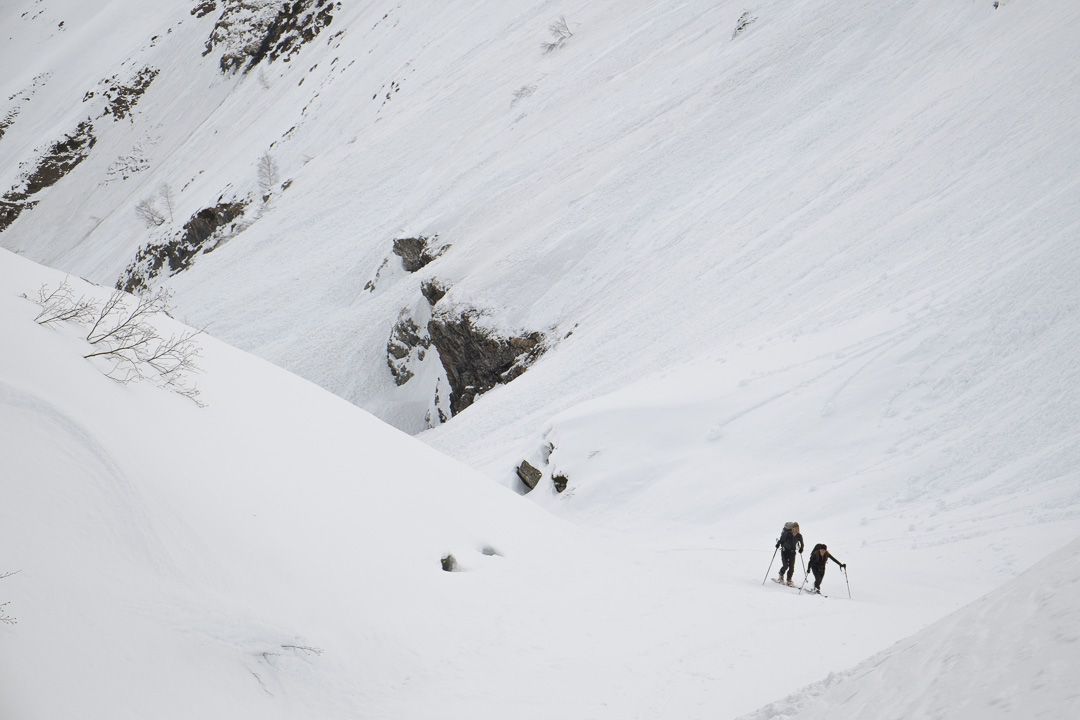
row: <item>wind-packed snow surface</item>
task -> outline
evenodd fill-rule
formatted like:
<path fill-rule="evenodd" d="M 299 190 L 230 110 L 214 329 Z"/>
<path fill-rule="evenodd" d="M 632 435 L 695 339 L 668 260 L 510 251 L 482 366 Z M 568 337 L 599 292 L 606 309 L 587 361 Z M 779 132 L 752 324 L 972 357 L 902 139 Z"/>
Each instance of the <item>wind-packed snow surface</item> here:
<path fill-rule="evenodd" d="M 221 70 L 270 33 L 273 3 L 0 0 L 0 208 L 0 245 L 55 270 L 2 254 L 4 517 L 0 593 L 19 625 L 3 627 L 2 717 L 238 717 L 711 717 L 860 716 L 879 693 L 898 717 L 1071 715 L 1074 699 L 1057 679 L 1079 668 L 1071 600 L 1078 572 L 1067 549 L 1052 567 L 1027 568 L 1080 535 L 1080 290 L 1079 4 L 1060 1 L 762 2 L 473 3 L 467 12 L 448 4 L 296 3 L 287 7 L 333 15 L 293 49 L 270 43 L 257 65 Z M 206 329 L 202 408 L 145 383 L 118 387 L 87 360 L 75 327 L 37 327 L 35 305 L 18 296 L 70 274 L 112 287 L 143 251 L 179 238 L 201 211 L 227 209 L 229 217 L 182 268 L 147 280 L 173 291 L 177 318 Z M 411 348 L 409 381 L 398 386 L 387 362 L 398 321 L 462 316 L 500 338 L 542 332 L 544 353 L 524 372 L 447 420 L 449 377 L 433 347 Z M 805 597 L 764 581 L 779 526 L 791 519 L 850 566 L 828 569 L 825 598 Z M 435 259 L 411 273 L 393 251 L 394 239 L 425 237 Z M 218 341 L 250 351 L 366 409 L 369 415 Z M 48 156 L 68 163 L 53 185 L 28 180 Z M 542 473 L 527 496 L 515 469 L 525 459 Z M 465 572 L 443 573 L 439 559 L 452 551 Z M 161 225 L 141 223 L 148 201 Z"/>

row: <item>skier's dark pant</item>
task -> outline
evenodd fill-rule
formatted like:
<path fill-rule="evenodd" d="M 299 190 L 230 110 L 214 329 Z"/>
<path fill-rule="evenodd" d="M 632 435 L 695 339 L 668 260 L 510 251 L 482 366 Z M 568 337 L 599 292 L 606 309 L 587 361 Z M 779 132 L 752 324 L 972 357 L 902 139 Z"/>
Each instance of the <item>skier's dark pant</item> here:
<path fill-rule="evenodd" d="M 814 586 L 816 590 L 820 591 L 820 587 L 825 571 L 823 566 L 820 570 L 815 567 L 811 567 L 810 569 L 813 573 L 815 580 Z"/>
<path fill-rule="evenodd" d="M 796 552 L 795 550 L 782 550 L 781 555 L 782 563 L 780 573 L 780 577 L 783 578 L 786 571 L 786 579 L 790 582 L 793 576 L 795 567 L 794 563 Z"/>

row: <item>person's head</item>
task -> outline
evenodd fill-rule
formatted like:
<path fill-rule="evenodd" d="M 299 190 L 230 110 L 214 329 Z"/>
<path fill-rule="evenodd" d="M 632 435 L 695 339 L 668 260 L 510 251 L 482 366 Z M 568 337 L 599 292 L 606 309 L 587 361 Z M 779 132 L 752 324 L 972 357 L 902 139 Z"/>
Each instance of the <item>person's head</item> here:
<path fill-rule="evenodd" d="M 798 523 L 794 523 L 791 528 L 791 532 L 794 536 L 794 534 L 798 534 L 800 532 Z"/>
<path fill-rule="evenodd" d="M 820 544 L 818 547 L 819 550 L 821 555 L 824 556 L 827 552 L 827 546 L 824 544 Z"/>

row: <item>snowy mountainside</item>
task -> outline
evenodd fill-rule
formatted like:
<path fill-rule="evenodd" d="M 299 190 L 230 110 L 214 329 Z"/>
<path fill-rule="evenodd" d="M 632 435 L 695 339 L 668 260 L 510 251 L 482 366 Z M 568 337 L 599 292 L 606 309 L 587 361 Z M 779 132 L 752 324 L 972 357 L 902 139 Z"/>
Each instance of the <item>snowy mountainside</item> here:
<path fill-rule="evenodd" d="M 2 565 L 1 614 L 18 622 L 0 625 L 0 708 L 4 717 L 113 717 L 354 717 L 395 699 L 394 685 L 412 679 L 419 699 L 458 680 L 448 669 L 462 643 L 486 659 L 497 641 L 512 645 L 528 637 L 512 629 L 551 601 L 536 583 L 571 584 L 588 594 L 588 583 L 557 578 L 570 557 L 589 557 L 589 541 L 525 500 L 311 384 L 206 337 L 202 338 L 198 377 L 204 408 L 143 381 L 120 385 L 104 375 L 109 364 L 83 360 L 89 346 L 73 323 L 36 324 L 37 305 L 12 291 L 58 285 L 65 276 L 0 250 L 0 318 L 6 337 L 0 357 L 0 446 L 3 450 Z M 109 292 L 70 278 L 80 296 L 104 299 Z M 481 662 L 460 662 L 470 672 L 497 679 Z M 446 556 L 454 555 L 456 572 L 443 572 Z"/>
<path fill-rule="evenodd" d="M 729 3 L 610 3 L 560 9 L 574 34 L 550 53 L 539 48 L 556 13 L 546 4 L 483 3 L 466 17 L 453 8 L 335 4 L 331 19 L 293 55 L 222 73 L 222 57 L 238 57 L 271 22 L 271 4 L 220 2 L 181 7 L 116 3 L 99 12 L 130 32 L 127 59 L 93 51 L 75 72 L 41 51 L 60 36 L 40 17 L 22 18 L 5 51 L 30 60 L 5 88 L 16 94 L 46 74 L 50 79 L 7 130 L 3 185 L 15 185 L 15 165 L 98 110 L 73 100 L 105 79 L 149 67 L 160 70 L 124 123 L 95 121 L 96 143 L 89 156 L 0 234 L 3 245 L 106 284 L 121 282 L 142 249 L 164 246 L 181 274 L 150 279 L 175 286 L 182 311 L 226 339 L 301 374 L 413 433 L 449 416 L 450 381 L 429 345 L 411 347 L 413 380 L 397 385 L 388 346 L 399 318 L 423 328 L 429 316 L 464 319 L 502 339 L 542 333 L 545 351 L 562 353 L 568 336 L 613 359 L 602 375 L 566 371 L 550 404 L 527 412 L 533 427 L 555 411 L 663 367 L 672 339 L 683 358 L 725 350 L 745 337 L 888 307 L 899 293 L 919 300 L 959 274 L 975 287 L 996 272 L 991 261 L 1019 242 L 1012 226 L 1035 227 L 1050 254 L 1074 218 L 1068 175 L 1076 134 L 1064 111 L 1075 9 L 1069 2 L 1030 6 L 917 2 L 881 9 L 860 4 L 768 3 L 754 9 L 743 31 L 731 37 L 746 8 Z M 419 272 L 405 272 L 391 245 L 402 237 L 435 238 L 445 252 Z M 239 204 L 188 259 L 189 219 L 224 204 Z M 134 211 L 168 185 L 175 199 L 164 224 L 147 230 Z M 64 23 L 64 46 L 97 48 L 97 36 L 74 20 Z M 446 292 L 433 309 L 420 291 L 425 282 L 441 283 Z M 261 184 L 258 161 L 268 154 L 276 170 Z M 67 7 L 56 0 L 44 6 L 59 18 Z"/>
<path fill-rule="evenodd" d="M 178 318 L 306 378 L 520 493 L 522 460 L 540 473 L 530 500 L 553 513 L 620 539 L 674 588 L 662 601 L 647 594 L 622 617 L 645 613 L 655 662 L 631 652 L 633 675 L 657 677 L 684 692 L 683 717 L 739 713 L 862 659 L 1007 581 L 1078 534 L 1080 243 L 1075 43 L 1080 6 L 1067 0 L 1036 3 L 911 0 L 903 3 L 721 2 L 475 3 L 467 13 L 445 4 L 296 2 L 289 17 L 271 3 L 0 0 L 0 79 L 0 246 L 98 284 L 173 290 Z M 780 523 L 801 519 L 810 542 L 825 540 L 851 567 L 858 603 L 812 631 L 813 655 L 779 686 L 766 684 L 770 658 L 752 648 L 786 641 L 791 633 L 772 629 L 763 640 L 716 623 L 706 608 L 712 594 L 740 588 L 729 608 L 757 608 L 756 585 Z M 664 717 L 664 691 L 621 686 L 614 671 L 582 679 Z M 672 631 L 655 609 L 674 603 L 688 622 Z M 847 646 L 827 631 L 845 624 L 860 640 Z M 555 653 L 542 677 L 563 679 Z M 568 33 L 555 40 L 551 26 L 562 16 Z M 665 660 L 687 672 L 656 673 Z M 703 597 L 672 599 L 689 586 Z"/>
<path fill-rule="evenodd" d="M 927 623 L 964 594 L 940 579 L 925 594 L 906 596 L 871 571 L 878 560 L 913 583 L 925 578 L 926 553 L 861 552 L 831 527 L 830 541 L 854 572 L 855 602 L 843 599 L 849 585 L 834 570 L 825 580 L 831 599 L 814 598 L 759 580 L 766 561 L 748 515 L 730 514 L 712 543 L 687 544 L 656 522 L 664 546 L 646 532 L 606 539 L 555 519 L 541 508 L 300 378 L 204 337 L 198 377 L 203 407 L 146 382 L 116 383 L 105 375 L 109 365 L 87 360 L 84 333 L 73 323 L 36 324 L 37 305 L 16 291 L 64 282 L 64 275 L 0 250 L 0 323 L 7 340 L 0 352 L 0 445 L 3 451 L 0 582 L 0 625 L 0 709 L 5 717 L 356 717 L 479 718 L 735 716 L 847 667 Z M 592 440 L 611 434 L 612 422 L 588 422 L 589 414 L 619 409 L 601 404 L 558 424 Z M 997 560 L 1008 564 L 1041 531 L 1044 547 L 1060 529 L 1045 525 L 1017 535 L 1017 546 L 998 549 Z M 796 640 L 802 660 L 777 677 L 775 649 Z M 624 409 L 616 436 L 629 444 L 642 411 Z M 69 277 L 77 296 L 107 298 L 108 291 Z M 826 529 L 816 521 L 806 528 L 821 538 Z M 164 333 L 178 324 L 159 317 Z"/>

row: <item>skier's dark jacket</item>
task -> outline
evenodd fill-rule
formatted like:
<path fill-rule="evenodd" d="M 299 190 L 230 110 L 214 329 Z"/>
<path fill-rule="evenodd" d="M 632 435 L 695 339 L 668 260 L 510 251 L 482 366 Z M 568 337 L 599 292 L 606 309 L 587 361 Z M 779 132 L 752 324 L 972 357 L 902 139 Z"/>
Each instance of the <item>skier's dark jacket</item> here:
<path fill-rule="evenodd" d="M 782 549 L 786 552 L 795 552 L 796 548 L 801 553 L 804 547 L 804 542 L 801 533 L 793 535 L 789 530 L 784 530 L 780 538 L 777 542 L 777 547 Z"/>
<path fill-rule="evenodd" d="M 807 568 L 816 575 L 823 574 L 826 566 L 826 561 L 830 559 L 839 565 L 843 567 L 843 564 L 828 551 L 826 545 L 820 543 L 815 545 L 810 555 L 810 559 L 807 562 Z M 826 549 L 826 553 L 824 557 L 820 556 L 819 549 Z"/>

